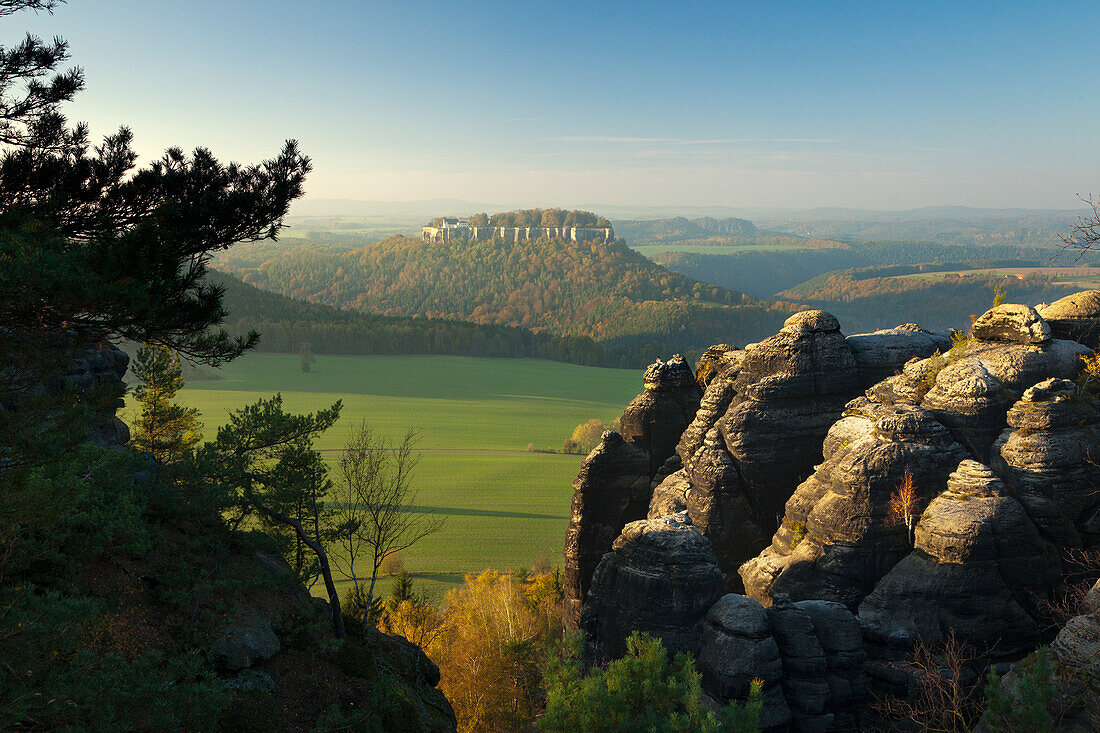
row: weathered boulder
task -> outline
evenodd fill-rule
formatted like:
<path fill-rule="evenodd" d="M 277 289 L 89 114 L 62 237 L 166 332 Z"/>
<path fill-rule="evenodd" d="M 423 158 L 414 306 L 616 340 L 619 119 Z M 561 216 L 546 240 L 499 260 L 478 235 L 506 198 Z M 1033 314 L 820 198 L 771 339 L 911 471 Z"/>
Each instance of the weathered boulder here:
<path fill-rule="evenodd" d="M 243 669 L 265 661 L 279 652 L 281 645 L 272 628 L 270 621 L 262 615 L 256 614 L 234 621 L 217 631 L 209 646 L 209 656 L 215 668 L 232 671 Z"/>
<path fill-rule="evenodd" d="M 924 329 L 913 323 L 906 323 L 891 329 L 884 329 L 868 333 L 848 336 L 846 340 L 851 349 L 858 368 L 861 386 L 867 388 L 897 373 L 910 359 L 930 357 L 935 351 L 947 351 L 952 344 L 949 335 L 935 333 Z"/>
<path fill-rule="evenodd" d="M 941 643 L 948 629 L 962 642 L 992 661 L 1019 659 L 1041 641 L 1046 615 L 1045 606 L 1060 583 L 1060 565 L 1056 549 L 1042 539 L 1019 503 L 1005 493 L 1005 486 L 986 466 L 968 459 L 948 478 L 947 488 L 929 503 L 916 526 L 914 550 L 888 572 L 859 606 L 859 616 L 870 656 L 876 661 L 868 669 L 888 679 L 891 675 L 882 665 L 908 658 L 918 638 L 933 647 Z"/>
<path fill-rule="evenodd" d="M 1100 538 L 1100 499 L 1095 492 L 1100 480 L 1100 415 L 1091 401 L 1079 398 L 1077 385 L 1066 379 L 1048 379 L 1028 389 L 1007 413 L 1008 426 L 996 441 L 991 452 L 991 464 L 1015 492 L 1031 518 L 1047 538 L 1062 547 L 1075 548 L 1094 545 Z"/>
<path fill-rule="evenodd" d="M 626 524 L 646 516 L 651 495 L 649 457 L 646 452 L 624 441 L 619 434 L 610 431 L 605 433 L 600 443 L 585 460 L 573 484 L 574 491 L 564 550 L 565 563 L 563 620 L 568 628 L 578 629 L 580 621 L 581 607 L 593 573 L 602 556 L 608 551 Z"/>
<path fill-rule="evenodd" d="M 1054 338 L 1076 341 L 1094 349 L 1100 344 L 1100 290 L 1089 290 L 1069 295 L 1050 304 L 1037 307 L 1038 314 L 1050 325 Z"/>
<path fill-rule="evenodd" d="M 737 594 L 727 594 L 711 607 L 706 616 L 697 663 L 704 689 L 713 697 L 723 703 L 733 700 L 743 701 L 748 697 L 751 683 L 759 678 L 763 683 L 763 706 L 759 723 L 764 730 L 782 728 L 790 723 L 791 715 L 781 684 L 783 677 L 783 665 L 765 608 L 755 600 Z"/>
<path fill-rule="evenodd" d="M 596 568 L 582 611 L 581 626 L 599 655 L 615 659 L 625 654 L 625 640 L 635 629 L 663 639 L 666 648 L 673 652 L 698 653 L 703 620 L 707 612 L 723 593 L 725 580 L 709 542 L 684 514 L 656 520 L 643 520 L 629 523 Z"/>
<path fill-rule="evenodd" d="M 648 453 L 651 477 L 660 467 L 674 452 L 683 430 L 690 424 L 698 410 L 702 393 L 689 366 L 679 354 L 664 362 L 658 360 L 646 369 L 643 380 L 644 390 L 626 408 L 620 419 L 620 428 L 623 439 Z"/>
<path fill-rule="evenodd" d="M 984 341 L 1002 341 L 1029 344 L 1035 344 L 1045 342 L 1051 338 L 1051 328 L 1034 308 L 1025 305 L 1013 304 L 1003 304 L 995 306 L 980 316 L 972 325 L 971 332 L 974 337 Z"/>
<path fill-rule="evenodd" d="M 798 600 L 819 599 L 839 602 L 854 610 L 885 573 L 911 550 L 906 527 L 889 516 L 890 498 L 904 482 L 907 470 L 923 503 L 944 488 L 948 476 L 967 453 L 928 411 L 906 404 L 882 405 L 861 397 L 851 402 L 824 442 L 825 459 L 789 499 L 783 521 L 770 546 L 739 568 L 748 595 L 768 606 L 773 593 L 786 593 Z"/>

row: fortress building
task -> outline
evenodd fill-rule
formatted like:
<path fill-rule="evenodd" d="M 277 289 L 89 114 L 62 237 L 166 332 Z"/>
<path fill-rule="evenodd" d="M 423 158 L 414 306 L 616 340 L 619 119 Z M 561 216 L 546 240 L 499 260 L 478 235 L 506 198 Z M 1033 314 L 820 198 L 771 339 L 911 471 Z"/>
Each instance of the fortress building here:
<path fill-rule="evenodd" d="M 471 227 L 466 219 L 444 217 L 438 226 L 422 226 L 422 241 L 440 243 L 459 240 L 487 241 L 497 236 L 507 241 L 517 242 L 528 239 L 536 239 L 542 236 L 579 242 L 594 241 L 610 241 L 614 239 L 613 228 L 579 227 L 562 226 L 558 227 L 517 227 L 477 226 Z"/>

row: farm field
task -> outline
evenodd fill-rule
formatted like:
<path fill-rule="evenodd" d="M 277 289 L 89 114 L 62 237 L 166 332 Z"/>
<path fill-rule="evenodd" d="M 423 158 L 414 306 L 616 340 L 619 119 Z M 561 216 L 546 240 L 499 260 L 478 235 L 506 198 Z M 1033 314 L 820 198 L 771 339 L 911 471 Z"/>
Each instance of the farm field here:
<path fill-rule="evenodd" d="M 527 445 L 557 448 L 577 424 L 593 417 L 608 421 L 618 416 L 627 402 L 641 389 L 641 371 L 584 367 L 547 361 L 436 356 L 317 356 L 311 372 L 302 372 L 296 354 L 249 354 L 220 369 L 221 379 L 189 382 L 179 396 L 179 402 L 201 410 L 205 437 L 211 439 L 230 411 L 280 391 L 287 411 L 310 412 L 342 399 L 344 405 L 340 420 L 316 445 L 334 462 L 352 427 L 362 420 L 389 439 L 399 439 L 410 426 L 419 429 L 422 459 L 415 473 L 420 510 L 446 516 L 444 529 L 402 554 L 406 567 L 416 578 L 419 589 L 438 597 L 462 580 L 464 573 L 491 567 L 531 566 L 542 557 L 559 566 L 570 504 L 572 482 L 582 458 L 578 456 L 527 452 Z"/>
<path fill-rule="evenodd" d="M 1029 267 L 958 270 L 946 272 L 920 273 L 895 276 L 902 279 L 937 281 L 950 277 L 962 277 L 986 275 L 1025 276 L 1037 274 L 1050 277 L 1054 283 L 1092 288 L 1100 286 L 1100 268 L 1084 266 L 1080 267 Z"/>

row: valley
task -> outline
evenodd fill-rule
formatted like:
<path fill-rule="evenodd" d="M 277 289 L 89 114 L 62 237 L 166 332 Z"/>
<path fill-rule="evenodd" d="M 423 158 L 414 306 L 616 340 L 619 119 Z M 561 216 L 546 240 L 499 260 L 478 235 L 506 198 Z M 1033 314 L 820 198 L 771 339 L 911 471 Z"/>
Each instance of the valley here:
<path fill-rule="evenodd" d="M 317 356 L 310 373 L 301 372 L 296 354 L 249 354 L 218 370 L 219 379 L 191 381 L 179 395 L 181 403 L 201 410 L 205 439 L 212 440 L 229 411 L 280 391 L 289 411 L 316 411 L 341 398 L 344 405 L 340 420 L 320 438 L 317 446 L 330 465 L 336 460 L 352 428 L 361 420 L 391 440 L 399 440 L 409 426 L 420 430 L 422 459 L 414 475 L 421 510 L 447 517 L 444 528 L 403 554 L 405 566 L 416 577 L 418 588 L 437 598 L 463 580 L 463 574 L 488 568 L 529 567 L 541 560 L 553 567 L 561 564 L 561 540 L 569 518 L 570 485 L 584 456 L 527 451 L 527 445 L 558 448 L 576 425 L 593 417 L 609 422 L 641 388 L 638 371 L 584 367 L 538 360 L 427 356 Z"/>

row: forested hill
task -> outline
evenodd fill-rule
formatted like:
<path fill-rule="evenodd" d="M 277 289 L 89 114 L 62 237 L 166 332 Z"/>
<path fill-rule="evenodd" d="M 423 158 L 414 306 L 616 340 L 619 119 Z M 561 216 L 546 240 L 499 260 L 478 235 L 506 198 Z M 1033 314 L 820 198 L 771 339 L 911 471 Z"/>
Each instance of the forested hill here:
<path fill-rule="evenodd" d="M 619 242 L 573 242 L 544 238 L 517 242 L 492 241 L 429 243 L 398 236 L 349 252 L 318 251 L 305 247 L 286 252 L 245 274 L 246 280 L 262 288 L 316 303 L 398 317 L 460 319 L 476 323 L 527 328 L 540 333 L 589 337 L 601 343 L 611 358 L 625 364 L 639 364 L 660 354 L 696 349 L 720 340 L 735 343 L 758 339 L 775 331 L 789 312 L 717 286 L 701 283 L 656 264 Z"/>
<path fill-rule="evenodd" d="M 473 323 L 453 320 L 389 317 L 344 310 L 305 302 L 256 288 L 231 275 L 212 271 L 208 278 L 225 289 L 224 304 L 229 315 L 223 326 L 236 336 L 254 329 L 262 334 L 257 350 L 263 352 L 296 352 L 306 345 L 315 353 L 342 354 L 435 354 L 538 358 L 590 365 L 619 365 L 619 359 L 607 355 L 602 347 L 589 338 L 536 334 L 526 329 Z"/>

